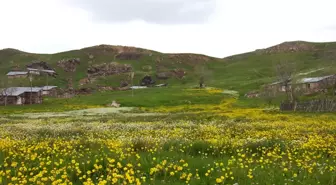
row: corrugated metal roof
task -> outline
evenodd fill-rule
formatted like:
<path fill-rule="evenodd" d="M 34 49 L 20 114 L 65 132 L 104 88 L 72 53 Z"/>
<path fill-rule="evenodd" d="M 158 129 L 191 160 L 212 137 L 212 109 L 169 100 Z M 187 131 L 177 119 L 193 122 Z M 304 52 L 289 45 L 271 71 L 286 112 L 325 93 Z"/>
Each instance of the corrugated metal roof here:
<path fill-rule="evenodd" d="M 42 90 L 42 88 L 38 87 L 32 87 L 34 88 L 28 87 L 8 87 L 10 88 L 3 89 L 1 90 L 0 95 L 15 96 L 21 95 L 22 94 L 26 92 L 38 92 Z"/>
<path fill-rule="evenodd" d="M 41 89 L 45 91 L 50 90 L 58 87 L 56 86 L 44 86 L 40 88 L 43 88 Z"/>
<path fill-rule="evenodd" d="M 7 75 L 8 76 L 22 75 L 24 75 L 28 74 L 28 72 L 22 71 L 10 71 L 12 72 L 8 72 Z"/>
<path fill-rule="evenodd" d="M 305 78 L 298 80 L 297 84 L 298 83 L 311 83 L 318 82 L 327 78 L 334 76 L 335 75 L 329 75 L 327 76 L 319 77 Z"/>
<path fill-rule="evenodd" d="M 57 73 L 53 70 L 39 69 L 31 68 L 27 68 L 28 71 L 36 71 L 48 73 Z"/>

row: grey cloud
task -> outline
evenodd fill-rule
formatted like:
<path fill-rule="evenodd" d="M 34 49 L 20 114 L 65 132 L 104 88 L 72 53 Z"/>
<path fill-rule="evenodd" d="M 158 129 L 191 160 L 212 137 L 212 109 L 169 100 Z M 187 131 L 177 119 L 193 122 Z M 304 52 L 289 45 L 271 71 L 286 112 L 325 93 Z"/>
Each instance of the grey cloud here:
<path fill-rule="evenodd" d="M 142 20 L 150 23 L 161 24 L 173 24 L 196 23 L 202 23 L 207 22 L 209 16 L 214 12 L 216 4 L 214 0 L 66 0 L 65 3 L 70 3 L 71 5 L 91 12 L 95 21 L 116 22 L 124 22 L 136 20 Z"/>

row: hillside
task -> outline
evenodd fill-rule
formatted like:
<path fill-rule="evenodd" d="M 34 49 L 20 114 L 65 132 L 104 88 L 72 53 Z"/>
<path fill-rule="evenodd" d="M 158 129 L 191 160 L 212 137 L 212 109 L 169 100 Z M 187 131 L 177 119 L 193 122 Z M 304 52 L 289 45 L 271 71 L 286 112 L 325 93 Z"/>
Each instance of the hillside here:
<path fill-rule="evenodd" d="M 336 72 L 334 63 L 336 59 L 336 43 L 314 43 L 299 41 L 287 42 L 269 48 L 256 50 L 256 51 L 228 57 L 222 59 L 194 54 L 167 54 L 139 48 L 131 47 L 103 45 L 96 46 L 54 54 L 38 54 L 28 53 L 14 49 L 8 49 L 0 50 L 0 72 L 3 78 L 7 72 L 11 70 L 24 70 L 26 66 L 34 61 L 44 61 L 59 73 L 56 78 L 50 78 L 49 84 L 66 87 L 68 78 L 73 75 L 73 83 L 75 88 L 84 87 L 109 86 L 118 87 L 125 82 L 131 84 L 130 75 L 131 70 L 135 72 L 134 84 L 137 85 L 142 78 L 146 75 L 151 75 L 158 83 L 167 82 L 171 85 L 176 86 L 197 86 L 198 78 L 197 66 L 204 66 L 206 77 L 205 83 L 209 86 L 214 86 L 227 89 L 237 90 L 243 93 L 257 88 L 261 85 L 275 80 L 274 69 L 274 63 L 284 61 L 288 61 L 295 62 L 296 72 L 304 75 L 313 76 L 332 73 Z M 77 67 L 75 73 L 67 73 L 63 70 L 68 66 L 60 66 L 59 61 L 66 61 L 69 59 L 79 59 L 80 63 Z M 12 80 L 9 85 L 29 85 L 28 79 Z M 40 77 L 34 81 L 34 85 L 44 85 L 46 82 L 45 77 Z"/>

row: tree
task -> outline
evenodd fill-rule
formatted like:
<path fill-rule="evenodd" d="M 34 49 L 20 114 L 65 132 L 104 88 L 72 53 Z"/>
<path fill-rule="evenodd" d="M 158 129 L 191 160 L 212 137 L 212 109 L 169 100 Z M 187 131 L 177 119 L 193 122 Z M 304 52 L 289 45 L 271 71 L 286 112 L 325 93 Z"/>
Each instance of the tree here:
<path fill-rule="evenodd" d="M 264 88 L 260 90 L 260 96 L 259 94 L 260 98 L 261 98 L 266 101 L 269 106 L 272 105 L 273 102 L 277 97 L 279 95 L 277 91 L 273 89 L 270 89 Z"/>
<path fill-rule="evenodd" d="M 9 87 L 9 82 L 7 77 L 3 77 L 5 78 L 0 79 L 0 104 L 4 104 L 6 107 L 8 103 L 8 96 L 10 96 L 16 89 L 12 87 Z"/>
<path fill-rule="evenodd" d="M 277 79 L 284 88 L 285 86 L 285 91 L 287 96 L 287 100 L 290 102 L 292 102 L 296 101 L 296 97 L 294 93 L 295 90 L 294 85 L 295 84 L 291 84 L 291 81 L 292 83 L 295 72 L 295 64 L 287 61 L 281 61 L 275 65 L 275 68 Z"/>
<path fill-rule="evenodd" d="M 197 65 L 194 70 L 196 75 L 198 79 L 199 86 L 200 88 L 204 88 L 205 86 L 205 81 L 209 81 L 211 79 L 212 73 L 206 66 L 205 64 L 199 64 L 201 65 Z"/>

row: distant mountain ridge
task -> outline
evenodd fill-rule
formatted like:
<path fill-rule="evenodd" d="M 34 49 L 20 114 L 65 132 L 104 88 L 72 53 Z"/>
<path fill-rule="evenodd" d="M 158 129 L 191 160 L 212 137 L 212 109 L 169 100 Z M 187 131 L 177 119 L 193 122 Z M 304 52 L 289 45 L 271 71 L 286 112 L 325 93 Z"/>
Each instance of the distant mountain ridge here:
<path fill-rule="evenodd" d="M 269 82 L 275 79 L 274 68 L 274 62 L 289 61 L 294 61 L 297 65 L 297 71 L 302 73 L 316 69 L 324 68 L 310 75 L 319 75 L 333 73 L 334 70 L 333 63 L 336 59 L 336 42 L 316 43 L 301 41 L 295 41 L 291 42 L 286 42 L 273 46 L 255 51 L 227 57 L 223 58 L 217 58 L 199 54 L 193 54 L 185 53 L 177 54 L 161 53 L 156 51 L 133 47 L 105 45 L 105 44 L 52 54 L 35 54 L 9 48 L 0 50 L 0 78 L 4 78 L 5 74 L 12 69 L 25 69 L 26 65 L 30 64 L 34 61 L 42 61 L 46 62 L 58 72 L 57 78 L 51 80 L 50 84 L 62 87 L 66 87 L 68 75 L 63 69 L 57 66 L 58 61 L 66 59 L 79 58 L 80 62 L 73 77 L 75 87 L 78 88 L 88 86 L 120 86 L 120 84 L 130 83 L 129 75 L 125 73 L 108 73 L 114 75 L 102 76 L 91 81 L 87 79 L 88 77 L 88 69 L 92 69 L 92 66 L 105 66 L 111 68 L 106 70 L 112 70 L 118 64 L 130 66 L 135 74 L 134 82 L 138 84 L 141 79 L 147 75 L 157 78 L 157 74 L 168 74 L 169 78 L 166 81 L 172 85 L 185 86 L 189 86 L 197 84 L 199 74 L 196 71 L 196 66 L 203 66 L 211 73 L 210 77 L 205 81 L 208 85 L 226 88 L 226 89 L 239 90 L 244 92 L 249 90 L 258 88 L 261 84 Z M 183 71 L 183 78 L 176 78 L 172 75 L 172 71 Z M 35 80 L 36 85 L 43 85 L 45 80 L 42 77 Z M 12 81 L 12 85 L 27 84 L 25 80 Z M 160 82 L 164 80 L 157 79 Z"/>

